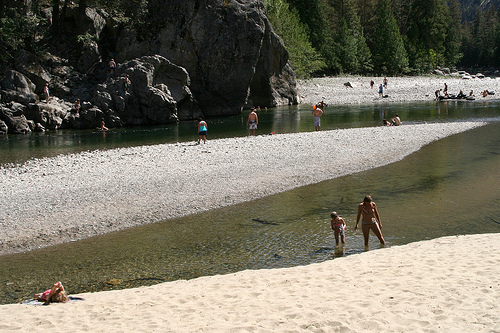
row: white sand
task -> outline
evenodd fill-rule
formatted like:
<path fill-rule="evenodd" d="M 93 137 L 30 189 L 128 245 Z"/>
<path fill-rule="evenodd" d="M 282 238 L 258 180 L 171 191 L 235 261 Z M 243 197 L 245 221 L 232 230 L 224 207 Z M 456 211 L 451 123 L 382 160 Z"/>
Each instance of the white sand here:
<path fill-rule="evenodd" d="M 344 77 L 330 77 L 299 81 L 298 87 L 300 102 L 306 104 L 315 104 L 322 100 L 329 105 L 348 104 L 365 104 L 395 102 L 426 101 L 435 100 L 435 91 L 444 88 L 444 83 L 447 83 L 449 94 L 458 94 L 461 89 L 467 96 L 472 89 L 477 101 L 487 101 L 500 98 L 500 78 L 488 78 L 481 79 L 477 78 L 465 80 L 460 78 L 447 76 L 392 77 L 388 77 L 388 85 L 383 94 L 390 96 L 386 98 L 379 98 L 378 87 L 383 82 L 383 77 L 368 77 L 346 76 Z M 483 98 L 480 93 L 485 90 L 492 91 L 496 93 Z M 351 81 L 353 88 L 347 88 L 343 85 Z M 374 88 L 370 89 L 370 80 L 374 80 L 375 84 Z"/>
<path fill-rule="evenodd" d="M 285 269 L 246 271 L 223 276 L 205 277 L 192 280 L 170 282 L 148 287 L 80 295 L 84 301 L 46 306 L 21 305 L 17 304 L 0 306 L 0 331 L 39 332 L 43 331 L 64 332 L 295 332 L 500 332 L 500 313 L 499 309 L 500 291 L 500 234 L 455 236 L 414 243 L 408 245 L 371 251 L 312 265 Z"/>

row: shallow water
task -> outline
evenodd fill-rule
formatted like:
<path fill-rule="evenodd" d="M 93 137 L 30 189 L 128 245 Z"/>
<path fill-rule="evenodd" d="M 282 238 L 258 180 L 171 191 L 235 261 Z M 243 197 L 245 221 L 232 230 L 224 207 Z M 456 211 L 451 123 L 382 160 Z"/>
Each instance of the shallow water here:
<path fill-rule="evenodd" d="M 21 163 L 33 158 L 48 157 L 90 150 L 191 141 L 197 140 L 197 121 L 153 127 L 117 128 L 106 132 L 95 132 L 91 130 L 68 130 L 50 131 L 43 133 L 32 133 L 28 135 L 12 135 L 0 136 L 0 165 L 10 163 Z M 329 129 L 380 126 L 383 119 L 390 119 L 397 112 L 406 123 L 441 121 L 455 119 L 488 118 L 500 116 L 500 101 L 477 102 L 457 101 L 435 102 L 398 104 L 394 103 L 373 105 L 327 106 L 321 120 L 322 130 Z M 310 104 L 281 107 L 259 111 L 259 127 L 256 134 L 303 132 L 314 130 Z M 239 116 L 208 119 L 208 139 L 244 136 L 248 135 L 246 124 L 247 112 Z"/>
<path fill-rule="evenodd" d="M 362 233 L 353 231 L 357 205 L 366 194 L 371 194 L 378 204 L 384 228 L 383 232 L 389 246 L 451 235 L 500 232 L 500 125 L 499 121 L 489 125 L 435 142 L 399 162 L 379 168 L 304 187 L 258 200 L 182 218 L 172 220 L 21 254 L 0 256 L 0 297 L 3 304 L 28 298 L 58 280 L 63 281 L 71 293 L 125 288 L 208 275 L 222 274 L 248 269 L 287 267 L 325 261 L 340 256 L 364 251 Z M 329 214 L 334 209 L 347 220 L 346 245 L 343 251 L 335 251 L 333 235 L 329 225 Z M 381 247 L 372 234 L 370 245 L 371 250 Z M 496 108 L 491 114 L 500 113 Z"/>

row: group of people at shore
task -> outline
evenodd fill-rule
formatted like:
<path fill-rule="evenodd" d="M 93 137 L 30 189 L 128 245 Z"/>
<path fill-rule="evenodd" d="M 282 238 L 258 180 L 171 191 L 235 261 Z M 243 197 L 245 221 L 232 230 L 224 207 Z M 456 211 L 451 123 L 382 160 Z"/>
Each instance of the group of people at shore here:
<path fill-rule="evenodd" d="M 458 94 L 451 94 L 448 92 L 448 88 L 447 83 L 444 83 L 444 88 L 436 90 L 435 93 L 435 97 L 437 101 L 453 99 L 458 99 L 458 100 L 462 99 L 469 100 L 475 100 L 475 95 L 473 90 L 470 90 L 469 95 L 465 94 L 461 89 Z M 495 92 L 487 90 L 482 91 L 480 94 L 483 98 L 488 96 L 489 95 L 493 95 L 496 93 Z"/>

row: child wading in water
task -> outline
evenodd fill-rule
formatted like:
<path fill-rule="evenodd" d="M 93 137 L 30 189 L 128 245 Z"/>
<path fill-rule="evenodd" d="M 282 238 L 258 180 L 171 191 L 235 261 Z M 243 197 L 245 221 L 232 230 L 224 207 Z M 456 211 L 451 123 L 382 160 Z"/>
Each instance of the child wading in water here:
<path fill-rule="evenodd" d="M 336 245 L 334 246 L 338 247 L 339 245 L 339 235 L 342 245 L 345 245 L 345 230 L 346 224 L 343 218 L 339 217 L 337 213 L 332 211 L 331 216 L 331 224 L 332 230 L 334 230 Z"/>

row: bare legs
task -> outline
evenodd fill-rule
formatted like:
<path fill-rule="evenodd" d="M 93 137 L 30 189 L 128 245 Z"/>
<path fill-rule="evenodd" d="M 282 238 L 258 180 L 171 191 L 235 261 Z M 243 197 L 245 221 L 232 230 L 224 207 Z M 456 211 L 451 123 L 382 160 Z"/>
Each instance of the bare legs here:
<path fill-rule="evenodd" d="M 364 243 L 365 247 L 368 247 L 369 238 L 369 234 L 370 230 L 372 230 L 379 240 L 381 244 L 385 244 L 385 241 L 378 223 L 376 222 L 375 222 L 371 224 L 362 224 L 362 230 L 364 238 Z"/>

